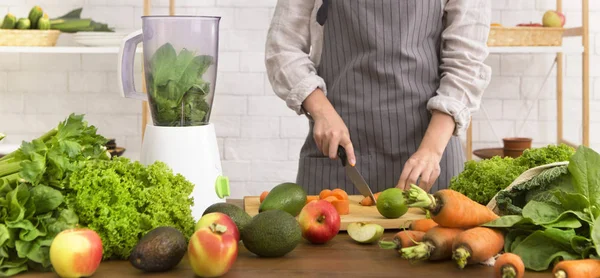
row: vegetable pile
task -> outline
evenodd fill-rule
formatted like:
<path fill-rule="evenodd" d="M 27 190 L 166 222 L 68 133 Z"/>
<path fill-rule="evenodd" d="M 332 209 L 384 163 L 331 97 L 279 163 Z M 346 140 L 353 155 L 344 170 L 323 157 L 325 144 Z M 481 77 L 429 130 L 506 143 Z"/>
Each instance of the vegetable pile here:
<path fill-rule="evenodd" d="M 213 63 L 213 57 L 205 55 L 197 55 L 186 49 L 182 49 L 178 54 L 170 43 L 165 43 L 152 55 L 149 65 L 151 70 L 147 71 L 148 88 L 152 113 L 155 125 L 160 126 L 192 126 L 205 124 L 209 114 L 210 106 L 206 100 L 210 91 L 210 83 L 202 79 L 203 75 Z"/>
<path fill-rule="evenodd" d="M 574 154 L 575 150 L 567 145 L 562 144 L 560 145 L 551 145 L 541 148 L 537 148 L 525 150 L 522 156 L 515 159 L 508 157 L 502 158 L 498 156 L 492 158 L 479 161 L 466 161 L 464 170 L 459 175 L 452 178 L 449 188 L 465 195 L 471 199 L 481 204 L 486 204 L 493 198 L 496 193 L 510 185 L 519 175 L 531 168 L 556 162 L 568 161 L 570 157 Z"/>
<path fill-rule="evenodd" d="M 531 270 L 540 271 L 550 268 L 552 263 L 558 260 L 582 260 L 590 258 L 597 258 L 600 252 L 600 155 L 589 148 L 583 146 L 578 148 L 576 152 L 570 159 L 567 166 L 561 166 L 550 168 L 528 181 L 518 185 L 513 189 L 500 192 L 497 199 L 503 213 L 507 214 L 483 226 L 504 229 L 506 233 L 504 251 L 513 253 L 521 257 L 526 268 Z"/>
<path fill-rule="evenodd" d="M 74 33 L 80 31 L 92 31 L 113 32 L 113 29 L 109 28 L 107 24 L 97 22 L 87 18 L 82 19 L 81 16 L 82 8 L 76 9 L 60 17 L 51 20 L 48 15 L 38 6 L 34 6 L 30 11 L 27 18 L 16 18 L 12 13 L 8 13 L 4 18 L 0 29 L 17 29 L 24 30 L 28 29 L 47 30 L 52 29 L 67 33 Z"/>
<path fill-rule="evenodd" d="M 62 231 L 76 226 L 87 227 L 98 232 L 103 242 L 104 258 L 126 258 L 139 239 L 147 232 L 159 226 L 172 226 L 179 229 L 189 237 L 193 231 L 194 222 L 191 213 L 192 199 L 188 197 L 194 186 L 179 175 L 175 175 L 165 164 L 158 162 L 146 167 L 123 158 L 111 159 L 105 147 L 107 139 L 97 134 L 97 129 L 83 120 L 83 116 L 72 114 L 55 128 L 31 142 L 23 142 L 18 150 L 0 158 L 0 275 L 10 276 L 31 269 L 46 271 L 51 270 L 49 248 L 54 237 Z"/>

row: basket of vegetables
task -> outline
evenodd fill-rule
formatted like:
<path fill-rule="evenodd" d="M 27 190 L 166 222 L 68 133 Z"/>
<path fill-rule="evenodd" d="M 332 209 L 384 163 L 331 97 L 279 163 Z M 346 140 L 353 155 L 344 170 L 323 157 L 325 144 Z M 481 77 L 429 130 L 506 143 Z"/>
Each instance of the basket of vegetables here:
<path fill-rule="evenodd" d="M 6 14 L 0 26 L 0 46 L 55 46 L 61 33 L 73 33 L 81 31 L 110 32 L 114 32 L 107 24 L 96 22 L 87 18 L 81 18 L 82 8 L 76 9 L 60 17 L 51 19 L 39 6 L 34 6 L 27 17 L 18 18 L 11 13 Z"/>
<path fill-rule="evenodd" d="M 27 18 L 18 18 L 10 12 L 4 18 L 0 27 L 0 46 L 55 46 L 61 31 L 55 30 L 51 30 L 51 24 L 48 16 L 39 6 L 35 6 L 30 12 Z"/>

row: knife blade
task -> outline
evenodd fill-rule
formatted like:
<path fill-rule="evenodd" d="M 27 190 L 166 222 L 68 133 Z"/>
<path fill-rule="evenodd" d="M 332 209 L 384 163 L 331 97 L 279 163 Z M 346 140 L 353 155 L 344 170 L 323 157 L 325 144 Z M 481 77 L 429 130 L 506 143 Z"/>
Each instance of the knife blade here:
<path fill-rule="evenodd" d="M 342 146 L 338 146 L 338 157 L 340 158 L 342 165 L 346 170 L 346 174 L 351 181 L 361 194 L 365 197 L 370 197 L 373 201 L 374 204 L 376 204 L 376 200 L 369 186 L 362 176 L 358 171 L 356 167 L 351 165 L 348 163 L 346 151 Z"/>

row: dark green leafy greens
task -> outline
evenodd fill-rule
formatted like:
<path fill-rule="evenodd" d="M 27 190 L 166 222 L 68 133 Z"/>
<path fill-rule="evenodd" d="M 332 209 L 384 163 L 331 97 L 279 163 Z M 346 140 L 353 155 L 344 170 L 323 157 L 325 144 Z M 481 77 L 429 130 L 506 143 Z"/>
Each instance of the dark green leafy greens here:
<path fill-rule="evenodd" d="M 207 101 L 210 90 L 210 83 L 202 79 L 203 75 L 213 63 L 213 57 L 205 55 L 197 55 L 186 49 L 180 50 L 179 55 L 170 43 L 165 43 L 152 56 L 149 64 L 150 70 L 147 71 L 148 88 L 152 113 L 155 125 L 162 126 L 191 126 L 204 124 L 210 112 L 210 107 Z"/>
<path fill-rule="evenodd" d="M 504 202 L 506 211 L 513 213 L 483 225 L 507 230 L 504 251 L 515 253 L 522 258 L 526 268 L 536 271 L 547 270 L 556 260 L 579 259 L 597 257 L 600 253 L 600 155 L 588 147 L 581 146 L 570 159 L 568 166 L 560 166 L 548 169 L 532 179 L 513 188 L 514 192 L 500 192 L 497 198 L 497 203 Z"/>
<path fill-rule="evenodd" d="M 519 176 L 524 172 L 531 168 L 556 162 L 568 161 L 570 157 L 574 154 L 575 150 L 567 145 L 562 144 L 560 145 L 549 145 L 545 147 L 529 149 L 524 151 L 523 155 L 515 159 L 508 157 L 502 158 L 498 156 L 492 158 L 479 161 L 466 161 L 464 170 L 458 175 L 452 178 L 449 188 L 459 192 L 479 203 L 485 205 L 501 190 L 505 189 Z"/>

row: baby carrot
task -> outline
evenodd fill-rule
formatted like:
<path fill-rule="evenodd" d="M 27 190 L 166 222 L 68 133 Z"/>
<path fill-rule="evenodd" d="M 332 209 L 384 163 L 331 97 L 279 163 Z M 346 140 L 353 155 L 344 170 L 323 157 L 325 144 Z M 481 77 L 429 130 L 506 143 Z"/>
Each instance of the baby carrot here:
<path fill-rule="evenodd" d="M 383 249 L 399 249 L 407 247 L 411 247 L 416 245 L 423 240 L 425 233 L 426 232 L 408 230 L 404 230 L 399 232 L 394 236 L 393 241 L 380 241 L 379 246 Z"/>
<path fill-rule="evenodd" d="M 319 200 L 319 196 L 314 195 L 311 195 L 307 196 L 306 204 L 310 203 L 312 201 Z"/>
<path fill-rule="evenodd" d="M 511 253 L 505 253 L 499 256 L 494 265 L 494 272 L 495 278 L 523 278 L 525 270 L 524 264 L 522 260 L 518 255 Z"/>
<path fill-rule="evenodd" d="M 449 189 L 440 190 L 433 194 L 427 194 L 427 192 L 415 185 L 411 185 L 411 189 L 405 191 L 405 196 L 409 207 L 417 207 L 424 208 L 430 211 L 431 217 L 435 222 L 442 226 L 452 228 L 458 228 L 467 229 L 476 227 L 499 218 L 492 210 L 470 199 L 464 195 L 456 191 Z"/>
<path fill-rule="evenodd" d="M 451 258 L 452 254 L 452 243 L 457 236 L 464 231 L 463 229 L 453 228 L 448 228 L 437 226 L 428 231 L 423 237 L 423 241 L 411 247 L 403 248 L 400 251 L 403 258 L 411 260 L 443 260 Z"/>
<path fill-rule="evenodd" d="M 339 215 L 348 215 L 350 211 L 349 200 L 336 200 L 338 199 L 331 201 L 331 203 L 335 208 Z"/>
<path fill-rule="evenodd" d="M 504 236 L 501 231 L 485 227 L 477 227 L 465 231 L 458 235 L 454 242 L 452 247 L 453 253 L 452 258 L 462 270 L 467 264 L 474 264 L 482 262 L 491 258 L 502 250 L 504 246 Z"/>
<path fill-rule="evenodd" d="M 432 228 L 439 225 L 436 222 L 431 219 L 419 219 L 411 222 L 409 229 L 415 231 L 427 232 L 428 231 Z"/>
<path fill-rule="evenodd" d="M 369 197 L 364 197 L 360 202 L 361 205 L 364 206 L 373 206 L 375 204 L 371 198 Z M 376 201 L 381 192 L 378 192 L 373 194 Z"/>
<path fill-rule="evenodd" d="M 558 263 L 553 269 L 553 273 L 555 278 L 597 278 L 600 272 L 600 260 L 596 259 L 582 259 L 580 260 L 565 260 Z"/>
<path fill-rule="evenodd" d="M 324 199 L 331 195 L 332 193 L 333 192 L 329 189 L 325 189 L 321 191 L 319 195 L 319 198 L 323 200 Z"/>
<path fill-rule="evenodd" d="M 262 203 L 266 197 L 268 195 L 269 191 L 265 191 L 263 192 L 262 192 L 259 199 L 260 201 L 260 203 Z"/>
<path fill-rule="evenodd" d="M 336 197 L 341 200 L 347 200 L 349 199 L 348 195 L 344 190 L 337 188 L 331 191 L 331 195 Z"/>

